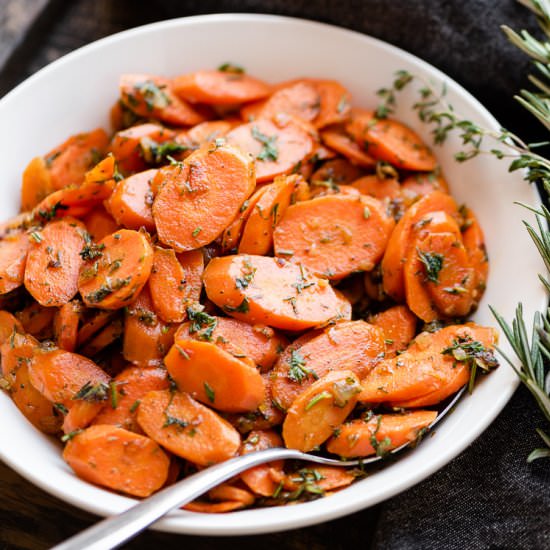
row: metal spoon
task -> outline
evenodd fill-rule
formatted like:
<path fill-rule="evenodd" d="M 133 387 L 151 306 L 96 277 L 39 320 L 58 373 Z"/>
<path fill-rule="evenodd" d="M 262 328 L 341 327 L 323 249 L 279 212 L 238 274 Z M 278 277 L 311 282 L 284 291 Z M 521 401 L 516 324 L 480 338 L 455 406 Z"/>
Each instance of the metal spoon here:
<path fill-rule="evenodd" d="M 219 484 L 254 466 L 281 459 L 296 459 L 326 465 L 346 467 L 370 464 L 383 458 L 379 456 L 354 460 L 338 460 L 305 453 L 293 449 L 279 448 L 272 448 L 239 456 L 208 468 L 185 478 L 138 503 L 122 513 L 99 522 L 93 526 L 57 545 L 51 550 L 107 550 L 115 548 L 140 532 L 172 510 L 183 506 Z M 464 391 L 464 387 L 439 414 L 429 427 L 430 429 L 443 418 L 454 406 Z M 389 454 L 394 454 L 410 445 L 407 443 L 393 450 Z"/>

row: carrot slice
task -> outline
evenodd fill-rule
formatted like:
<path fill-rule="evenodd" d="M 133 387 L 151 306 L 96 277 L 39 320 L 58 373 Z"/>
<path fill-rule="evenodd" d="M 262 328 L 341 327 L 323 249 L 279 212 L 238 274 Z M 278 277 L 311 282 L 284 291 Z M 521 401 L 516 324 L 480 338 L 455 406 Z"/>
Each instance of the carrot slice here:
<path fill-rule="evenodd" d="M 88 213 L 105 199 L 109 197 L 115 184 L 114 178 L 116 169 L 114 157 L 110 154 L 85 174 L 84 181 L 80 186 L 70 186 L 59 190 L 49 195 L 34 208 L 33 215 L 35 220 L 47 221 L 62 217 L 73 216 L 78 218 Z"/>
<path fill-rule="evenodd" d="M 462 229 L 462 238 L 464 246 L 467 250 L 470 263 L 474 269 L 475 283 L 473 293 L 474 301 L 478 303 L 485 289 L 488 276 L 489 264 L 483 231 L 475 215 L 471 209 L 465 207 L 460 210 L 464 215 L 464 223 Z"/>
<path fill-rule="evenodd" d="M 42 157 L 35 157 L 28 164 L 23 173 L 21 191 L 21 211 L 29 211 L 49 194 L 54 191 L 51 181 L 51 176 L 45 161 Z"/>
<path fill-rule="evenodd" d="M 386 345 L 386 350 L 385 357 L 390 357 L 405 349 L 416 334 L 417 319 L 407 306 L 399 305 L 387 309 L 369 318 L 369 323 L 382 329 Z"/>
<path fill-rule="evenodd" d="M 307 465 L 307 468 L 302 468 L 296 472 L 288 473 L 282 482 L 286 490 L 293 491 L 300 491 L 305 484 L 312 490 L 318 494 L 324 494 L 328 491 L 333 491 L 347 486 L 357 479 L 352 473 L 341 467 L 325 466 L 320 466 L 312 463 Z"/>
<path fill-rule="evenodd" d="M 153 309 L 153 304 L 148 284 L 146 285 L 132 304 L 127 306 L 125 318 L 123 344 L 123 355 L 126 360 L 141 367 L 159 366 L 162 362 L 163 358 L 173 342 L 174 329 L 159 319 Z"/>
<path fill-rule="evenodd" d="M 206 292 L 209 299 L 233 317 L 252 323 L 262 323 L 277 328 L 292 330 L 302 330 L 327 322 L 341 313 L 341 302 L 327 282 L 314 276 L 304 267 L 289 263 L 282 259 L 259 256 L 240 255 L 213 258 L 206 268 L 203 277 Z"/>
<path fill-rule="evenodd" d="M 113 379 L 111 386 L 111 399 L 103 405 L 101 410 L 94 420 L 92 424 L 105 424 L 116 425 L 130 431 L 142 433 L 136 418 L 137 411 L 141 398 L 150 391 L 168 389 L 169 385 L 166 369 L 158 367 L 147 368 L 131 366 L 126 368 Z"/>
<path fill-rule="evenodd" d="M 332 435 L 334 428 L 341 424 L 353 409 L 357 401 L 357 396 L 361 390 L 360 383 L 354 372 L 347 370 L 329 372 L 299 394 L 292 404 L 283 423 L 282 434 L 286 446 L 307 452 L 312 450 L 324 442 Z"/>
<path fill-rule="evenodd" d="M 23 327 L 24 332 L 40 340 L 47 339 L 53 337 L 52 325 L 56 311 L 54 307 L 45 307 L 36 302 L 32 302 L 22 310 L 15 313 L 15 315 Z"/>
<path fill-rule="evenodd" d="M 24 279 L 25 286 L 31 295 L 43 306 L 61 306 L 71 300 L 76 294 L 78 290 L 78 275 L 82 262 L 80 253 L 85 243 L 86 228 L 80 221 L 69 218 L 49 223 L 42 231 L 34 233 L 33 245 L 28 254 L 25 270 Z"/>
<path fill-rule="evenodd" d="M 0 241 L 0 294 L 5 294 L 19 287 L 23 284 L 28 252 L 31 247 L 31 239 L 33 243 L 36 237 L 40 238 L 40 234 L 35 231 L 30 234 L 24 233 L 17 233 L 7 236 Z"/>
<path fill-rule="evenodd" d="M 182 253 L 176 255 L 173 249 L 166 249 L 155 246 L 152 271 L 149 280 L 149 287 L 155 311 L 162 320 L 169 323 L 182 322 L 187 318 L 187 308 L 199 302 L 202 285 L 202 273 L 204 269 L 204 259 L 202 250 L 194 250 Z"/>
<path fill-rule="evenodd" d="M 453 233 L 432 233 L 417 242 L 416 253 L 423 265 L 421 270 L 417 277 L 423 281 L 426 289 L 437 309 L 443 317 L 464 317 L 470 312 L 474 304 L 473 292 L 476 282 L 475 273 L 469 262 L 468 254 L 461 241 Z M 406 276 L 405 283 L 407 289 L 408 280 Z M 407 299 L 411 297 L 409 292 L 407 291 Z"/>
<path fill-rule="evenodd" d="M 255 186 L 253 162 L 249 157 L 236 148 L 227 145 L 211 146 L 207 145 L 194 153 L 185 160 L 178 174 L 178 168 L 171 172 L 172 177 L 159 190 L 153 204 L 153 214 L 160 241 L 180 252 L 199 248 L 214 241 L 235 217 L 244 201 L 252 192 Z"/>
<path fill-rule="evenodd" d="M 153 251 L 147 235 L 133 230 L 122 229 L 104 238 L 97 244 L 95 255 L 83 265 L 78 278 L 78 289 L 86 305 L 103 309 L 117 309 L 127 304 L 138 295 L 145 284 L 151 272 L 153 257 Z"/>
<path fill-rule="evenodd" d="M 223 137 L 234 127 L 234 124 L 226 120 L 217 120 L 213 121 L 206 121 L 196 125 L 185 132 L 190 142 L 190 147 L 194 149 Z"/>
<path fill-rule="evenodd" d="M 146 169 L 147 165 L 143 157 L 143 152 L 141 146 L 143 139 L 148 143 L 153 142 L 158 144 L 173 140 L 175 137 L 175 132 L 158 124 L 148 123 L 144 123 L 119 131 L 113 136 L 109 149 L 116 159 L 119 170 L 125 174 L 142 171 Z"/>
<path fill-rule="evenodd" d="M 120 85 L 121 101 L 133 112 L 143 117 L 156 119 L 175 126 L 192 126 L 203 121 L 204 117 L 195 110 L 186 102 L 175 95 L 171 81 L 165 78 L 144 74 L 125 74 L 120 77 Z"/>
<path fill-rule="evenodd" d="M 176 391 L 161 390 L 147 393 L 142 399 L 138 407 L 138 422 L 147 435 L 174 454 L 201 466 L 205 466 L 229 459 L 237 453 L 240 445 L 240 435 L 230 424 L 213 411 L 191 398 L 188 394 Z"/>
<path fill-rule="evenodd" d="M 248 254 L 267 255 L 273 247 L 273 232 L 279 221 L 284 215 L 291 202 L 292 197 L 301 178 L 297 175 L 277 177 L 272 184 L 265 186 L 265 190 L 256 203 L 245 222 L 238 248 L 239 254 Z"/>
<path fill-rule="evenodd" d="M 230 342 L 239 348 L 259 366 L 264 371 L 269 370 L 278 358 L 281 350 L 285 348 L 288 342 L 284 336 L 276 332 L 270 327 L 260 324 L 252 325 L 236 319 L 221 317 L 215 317 L 199 311 L 191 311 L 191 322 L 184 323 L 179 327 L 175 335 L 175 340 L 184 339 L 194 339 L 213 342 L 224 341 Z"/>
<path fill-rule="evenodd" d="M 401 191 L 399 183 L 396 178 L 389 177 L 387 178 L 380 178 L 377 174 L 364 176 L 352 182 L 351 185 L 362 194 L 371 196 L 380 200 L 387 199 L 394 199 L 399 198 Z"/>
<path fill-rule="evenodd" d="M 267 96 L 271 90 L 269 85 L 242 72 L 236 72 L 216 70 L 202 70 L 173 78 L 173 89 L 175 94 L 182 99 L 195 103 L 201 103 L 218 105 L 244 103 L 261 99 Z"/>
<path fill-rule="evenodd" d="M 104 328 L 83 346 L 79 351 L 82 354 L 88 357 L 94 357 L 102 350 L 118 340 L 123 334 L 122 320 L 116 319 Z"/>
<path fill-rule="evenodd" d="M 329 125 L 346 121 L 350 113 L 351 95 L 347 89 L 342 86 L 339 82 L 330 80 L 312 80 L 311 82 L 318 92 L 320 101 L 320 110 L 313 122 L 316 128 L 322 128 Z"/>
<path fill-rule="evenodd" d="M 112 194 L 105 202 L 105 206 L 119 225 L 131 229 L 137 229 L 144 227 L 149 231 L 153 231 L 155 227 L 151 209 L 153 201 L 153 195 L 151 189 L 151 182 L 157 173 L 157 169 L 151 169 L 143 172 L 140 172 L 118 182 L 113 190 Z"/>
<path fill-rule="evenodd" d="M 146 497 L 162 487 L 167 479 L 170 460 L 157 443 L 144 436 L 111 425 L 98 425 L 90 427 L 69 440 L 63 452 L 63 457 L 79 477 L 96 484 L 134 496 Z"/>
<path fill-rule="evenodd" d="M 386 213 L 382 203 L 371 197 L 357 197 L 342 195 L 331 195 L 317 198 L 290 206 L 274 231 L 275 255 L 289 254 L 292 260 L 300 263 L 312 270 L 316 274 L 339 280 L 357 270 L 371 271 L 382 256 L 395 223 Z"/>
<path fill-rule="evenodd" d="M 222 251 L 225 252 L 236 251 L 238 245 L 241 238 L 244 226 L 249 217 L 256 207 L 256 205 L 262 196 L 269 188 L 269 186 L 265 185 L 258 188 L 250 198 L 245 200 L 242 205 L 237 216 L 224 230 L 220 239 Z"/>
<path fill-rule="evenodd" d="M 24 329 L 20 321 L 13 315 L 7 311 L 3 310 L 0 310 L 0 345 L 4 344 L 8 339 L 14 332 L 19 333 L 23 333 Z"/>
<path fill-rule="evenodd" d="M 361 149 L 359 145 L 342 130 L 338 129 L 330 129 L 321 132 L 321 139 L 324 144 L 346 157 L 349 161 L 358 166 L 368 168 L 374 167 L 376 164 L 376 159 Z"/>
<path fill-rule="evenodd" d="M 111 215 L 105 209 L 103 205 L 98 205 L 85 216 L 82 219 L 92 240 L 96 242 L 100 241 L 103 238 L 119 229 L 119 226 Z"/>
<path fill-rule="evenodd" d="M 307 334 L 294 342 L 281 356 L 269 375 L 272 385 L 273 399 L 281 409 L 288 409 L 297 397 L 317 380 L 333 370 L 350 370 L 360 378 L 364 378 L 370 369 L 374 367 L 384 350 L 384 336 L 381 329 L 362 321 L 351 321 L 337 324 L 318 334 Z"/>
<path fill-rule="evenodd" d="M 401 191 L 406 207 L 411 205 L 422 197 L 436 190 L 448 193 L 449 191 L 448 185 L 444 178 L 437 172 L 425 173 L 420 172 L 413 174 L 404 179 L 401 185 Z"/>
<path fill-rule="evenodd" d="M 456 201 L 446 193 L 435 191 L 421 199 L 408 209 L 395 227 L 388 242 L 382 261 L 383 283 L 384 291 L 396 301 L 404 301 L 405 293 L 403 273 L 403 260 L 407 255 L 412 233 L 415 229 L 415 225 L 431 212 L 442 211 L 456 218 L 459 216 Z"/>
<path fill-rule="evenodd" d="M 272 118 L 282 114 L 300 118 L 306 121 L 312 121 L 319 115 L 320 109 L 320 96 L 315 86 L 307 82 L 302 81 L 298 81 L 278 89 L 266 100 L 258 104 L 252 104 L 241 109 L 241 117 L 246 121 L 261 118 Z"/>
<path fill-rule="evenodd" d="M 375 454 L 381 455 L 408 442 L 415 441 L 437 417 L 437 411 L 416 411 L 403 414 L 390 414 L 374 415 L 367 421 L 359 419 L 344 424 L 338 428 L 337 433 L 327 443 L 327 450 L 344 458 L 366 457 Z"/>
<path fill-rule="evenodd" d="M 95 334 L 115 318 L 116 312 L 112 311 L 108 311 L 96 310 L 91 318 L 84 322 L 79 330 L 77 340 L 77 346 L 80 346 L 86 342 Z"/>
<path fill-rule="evenodd" d="M 207 502 L 200 500 L 189 503 L 182 507 L 183 509 L 194 512 L 205 513 L 223 513 L 240 509 L 252 505 L 255 499 L 253 494 L 246 490 L 232 485 L 228 483 L 224 483 L 207 492 L 210 500 L 219 500 L 222 502 Z"/>
<path fill-rule="evenodd" d="M 435 158 L 429 149 L 415 132 L 405 125 L 395 120 L 386 118 L 381 119 L 376 117 L 374 112 L 356 109 L 352 111 L 350 122 L 346 125 L 346 131 L 354 138 L 356 142 L 375 158 L 388 162 L 398 168 L 403 169 L 429 172 L 435 170 L 437 163 Z"/>
<path fill-rule="evenodd" d="M 77 134 L 70 137 L 64 142 L 48 153 L 43 157 L 50 174 L 50 184 L 53 190 L 58 190 L 71 185 L 80 185 L 86 172 L 99 162 L 105 154 L 108 143 L 108 136 L 101 127 L 90 132 Z"/>
<path fill-rule="evenodd" d="M 364 173 L 361 168 L 352 164 L 346 159 L 341 158 L 337 158 L 323 163 L 321 167 L 312 174 L 310 180 L 311 185 L 328 187 L 342 185 L 347 185 L 361 177 Z"/>
<path fill-rule="evenodd" d="M 240 477 L 247 487 L 257 495 L 269 497 L 273 495 L 277 489 L 278 485 L 275 478 L 284 476 L 283 461 L 277 461 L 260 465 L 252 468 L 240 474 Z M 243 443 L 241 451 L 242 455 L 270 448 L 283 446 L 282 438 L 275 431 L 269 430 L 254 430 L 249 433 L 247 438 Z"/>
<path fill-rule="evenodd" d="M 248 411 L 253 411 L 260 405 L 264 398 L 265 390 L 262 377 L 254 367 L 249 365 L 212 343 L 194 340 L 177 340 L 164 359 L 168 371 L 177 384 L 179 389 L 189 393 L 193 398 L 205 403 L 218 410 L 231 412 Z"/>
<path fill-rule="evenodd" d="M 73 300 L 61 306 L 55 315 L 53 323 L 54 325 L 53 330 L 56 342 L 58 347 L 66 351 L 74 351 L 76 347 L 78 335 L 78 328 L 80 320 L 80 316 L 82 311 L 82 303 L 78 300 Z"/>
<path fill-rule="evenodd" d="M 359 398 L 362 401 L 372 403 L 397 403 L 419 398 L 437 392 L 440 401 L 457 390 L 456 384 L 457 380 L 466 381 L 470 372 L 469 359 L 457 360 L 452 353 L 445 351 L 460 342 L 467 343 L 475 342 L 487 352 L 486 358 L 494 361 L 492 354 L 493 347 L 496 342 L 496 332 L 490 328 L 469 324 L 467 325 L 452 325 L 434 333 L 423 333 L 409 346 L 408 350 L 394 358 L 385 360 L 369 372 L 362 382 L 363 390 Z M 428 404 L 434 404 L 439 401 L 434 401 Z"/>
<path fill-rule="evenodd" d="M 273 180 L 277 176 L 289 174 L 313 153 L 313 139 L 302 127 L 292 120 L 277 122 L 264 118 L 258 118 L 252 122 L 235 128 L 226 135 L 227 142 L 252 155 L 256 162 L 256 182 L 261 183 Z"/>

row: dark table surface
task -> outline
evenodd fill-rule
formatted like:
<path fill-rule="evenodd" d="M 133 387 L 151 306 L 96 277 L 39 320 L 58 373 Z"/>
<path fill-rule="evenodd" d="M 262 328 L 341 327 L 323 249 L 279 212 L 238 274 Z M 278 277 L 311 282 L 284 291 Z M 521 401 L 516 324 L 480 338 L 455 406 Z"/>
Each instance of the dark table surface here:
<path fill-rule="evenodd" d="M 394 0 L 390 9 L 384 0 L 349 1 L 335 4 L 324 1 L 249 0 L 218 2 L 211 0 L 194 1 L 90 0 L 0 0 L 0 97 L 38 69 L 62 55 L 86 43 L 124 29 L 175 16 L 222 11 L 248 11 L 294 15 L 335 23 L 372 34 L 418 54 L 452 76 L 478 97 L 508 127 L 528 139 L 541 139 L 541 130 L 511 99 L 513 92 L 526 85 L 527 61 L 502 39 L 498 24 L 533 28 L 533 21 L 513 0 L 479 0 L 439 3 L 428 0 Z M 550 548 L 550 461 L 527 464 L 525 458 L 539 442 L 533 428 L 544 427 L 544 421 L 527 391 L 521 387 L 491 427 L 464 453 L 426 481 L 383 504 L 331 522 L 292 531 L 262 536 L 228 538 L 196 537 L 145 532 L 124 547 L 130 548 L 251 549 L 265 548 L 290 549 L 328 549 L 533 548 Z M 96 521 L 96 517 L 68 505 L 38 489 L 0 462 L 0 548 L 43 549 L 54 545 Z"/>

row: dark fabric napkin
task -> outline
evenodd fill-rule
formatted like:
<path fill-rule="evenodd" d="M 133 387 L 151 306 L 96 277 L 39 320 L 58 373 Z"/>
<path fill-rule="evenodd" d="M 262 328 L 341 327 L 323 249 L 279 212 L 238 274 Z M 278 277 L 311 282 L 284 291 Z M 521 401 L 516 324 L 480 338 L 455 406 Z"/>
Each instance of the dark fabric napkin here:
<path fill-rule="evenodd" d="M 429 479 L 383 504 L 373 547 L 377 550 L 492 548 L 527 549 L 550 548 L 550 460 L 527 464 L 526 459 L 530 451 L 540 443 L 534 429 L 544 426 L 544 421 L 527 390 L 520 388 L 506 408 L 488 430 L 460 456 Z M 295 0 L 291 3 L 284 0 L 203 0 L 200 5 L 200 13 L 227 11 L 271 13 L 298 16 L 340 25 L 378 37 L 417 55 L 441 69 L 464 86 L 490 110 L 504 126 L 518 133 L 526 139 L 546 139 L 545 132 L 532 117 L 515 104 L 512 95 L 527 84 L 529 62 L 526 56 L 509 44 L 499 27 L 506 24 L 517 30 L 525 28 L 537 33 L 535 18 L 531 13 L 513 0 L 440 0 L 372 0 L 331 2 L 327 0 Z M 197 4 L 192 0 L 163 0 L 162 4 L 173 16 L 197 13 Z"/>

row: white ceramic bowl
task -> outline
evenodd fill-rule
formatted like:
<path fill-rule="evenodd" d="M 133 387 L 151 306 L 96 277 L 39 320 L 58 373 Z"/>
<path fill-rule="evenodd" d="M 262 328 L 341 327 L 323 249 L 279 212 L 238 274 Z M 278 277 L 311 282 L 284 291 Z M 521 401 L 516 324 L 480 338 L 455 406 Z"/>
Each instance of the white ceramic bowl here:
<path fill-rule="evenodd" d="M 226 60 L 242 65 L 253 75 L 274 82 L 301 76 L 327 77 L 339 80 L 353 93 L 353 104 L 370 108 L 378 104 L 375 91 L 391 83 L 396 70 L 403 69 L 448 85 L 448 99 L 458 112 L 486 127 L 498 129 L 497 121 L 471 95 L 436 69 L 399 49 L 361 34 L 321 24 L 281 17 L 237 14 L 193 17 L 163 22 L 120 33 L 80 49 L 55 62 L 27 80 L 0 101 L 0 153 L 0 186 L 3 198 L 0 204 L 0 220 L 17 213 L 22 170 L 32 157 L 45 152 L 72 134 L 102 125 L 108 128 L 108 110 L 117 98 L 117 79 L 122 72 L 148 72 L 169 76 L 203 68 L 214 68 Z M 396 494 L 432 474 L 467 447 L 490 424 L 511 396 L 518 382 L 511 368 L 504 364 L 479 384 L 472 396 L 466 397 L 429 439 L 395 463 L 331 497 L 299 505 L 215 515 L 176 511 L 156 525 L 160 529 L 183 533 L 218 535 L 251 534 L 288 529 L 326 521 L 377 503 Z M 522 180 L 520 173 L 508 174 L 507 163 L 485 155 L 461 165 L 452 159 L 460 143 L 456 137 L 435 149 L 456 199 L 471 206 L 479 217 L 486 234 L 491 270 L 488 288 L 474 320 L 483 324 L 495 324 L 487 307 L 489 303 L 510 320 L 518 300 L 522 300 L 527 320 L 545 304 L 545 295 L 535 275 L 544 268 L 520 221 L 531 216 L 513 201 L 534 204 L 538 201 L 535 190 Z M 0 392 L 0 457 L 22 475 L 45 490 L 81 508 L 102 515 L 118 514 L 135 501 L 79 480 L 61 458 L 60 444 L 36 431 L 17 410 L 7 395 Z M 399 96 L 396 117 L 414 127 L 426 141 L 430 140 L 429 128 L 423 127 L 410 107 L 417 97 L 414 87 Z M 508 352 L 509 346 L 502 340 L 502 348 Z"/>

